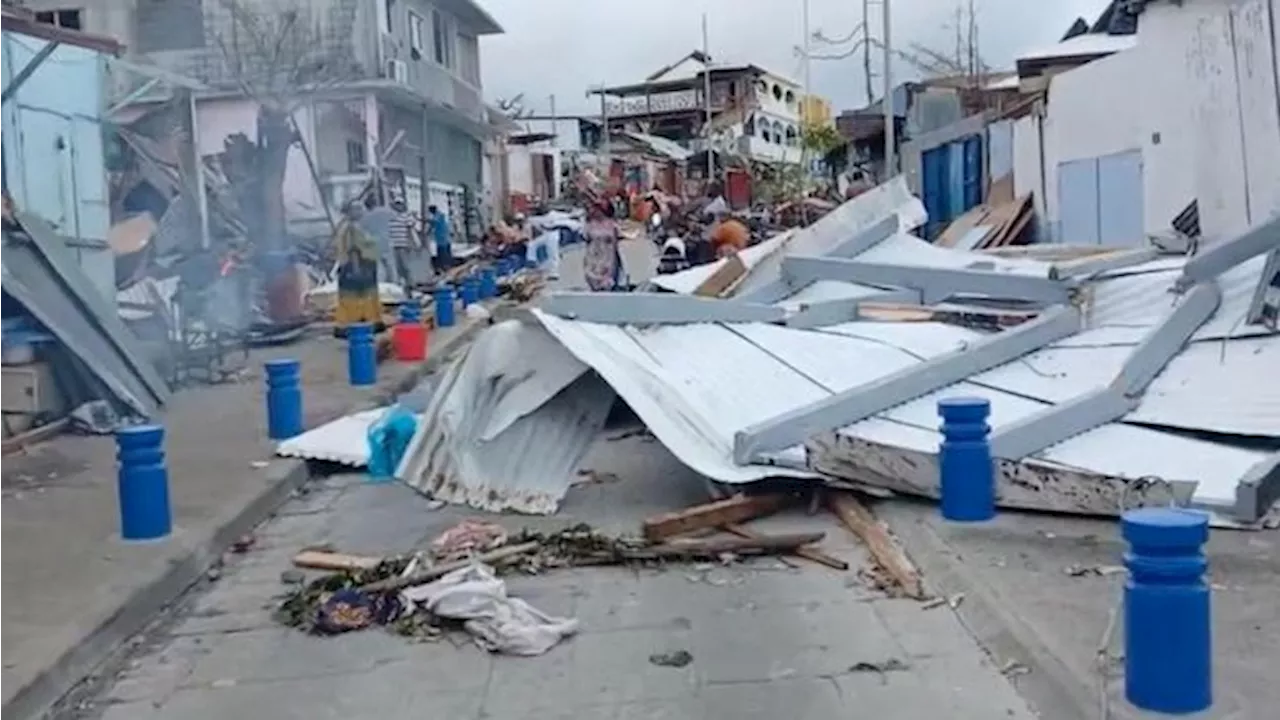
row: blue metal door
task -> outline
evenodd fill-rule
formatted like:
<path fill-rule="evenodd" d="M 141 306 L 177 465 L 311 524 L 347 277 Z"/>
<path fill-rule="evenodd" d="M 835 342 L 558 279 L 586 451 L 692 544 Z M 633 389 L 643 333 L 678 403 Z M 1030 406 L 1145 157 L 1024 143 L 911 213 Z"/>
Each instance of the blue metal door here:
<path fill-rule="evenodd" d="M 982 202 L 983 181 L 984 175 L 983 171 L 982 140 L 980 136 L 974 135 L 963 139 L 963 160 L 964 164 L 963 179 L 963 206 L 957 215 L 962 214 Z"/>
<path fill-rule="evenodd" d="M 926 239 L 933 240 L 950 221 L 948 196 L 949 168 L 949 147 L 944 145 L 926 151 L 922 154 L 921 161 L 922 183 L 922 200 L 928 216 L 926 227 Z"/>
<path fill-rule="evenodd" d="M 1140 150 L 1133 150 L 1097 158 L 1099 244 L 1110 247 L 1132 247 L 1145 245 L 1142 154 Z"/>
<path fill-rule="evenodd" d="M 1094 157 L 1060 163 L 1057 171 L 1058 193 L 1058 221 L 1054 237 L 1055 242 L 1073 244 L 1094 245 L 1099 244 L 1099 195 L 1097 161 Z"/>

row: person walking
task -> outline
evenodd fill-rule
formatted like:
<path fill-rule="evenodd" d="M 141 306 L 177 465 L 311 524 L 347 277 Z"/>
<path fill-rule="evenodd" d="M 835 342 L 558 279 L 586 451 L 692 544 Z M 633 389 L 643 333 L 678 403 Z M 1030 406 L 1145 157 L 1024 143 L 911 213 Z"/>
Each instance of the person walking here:
<path fill-rule="evenodd" d="M 429 205 L 428 210 L 429 218 L 428 218 L 435 250 L 434 264 L 437 273 L 444 273 L 452 267 L 453 261 L 451 246 L 449 221 L 445 214 L 435 205 Z"/>
<path fill-rule="evenodd" d="M 395 262 L 396 270 L 400 282 L 407 292 L 414 283 L 412 271 L 412 259 L 413 253 L 418 244 L 413 219 L 408 213 L 405 201 L 399 197 L 391 202 L 391 208 L 394 214 L 390 224 L 390 239 Z"/>
<path fill-rule="evenodd" d="M 588 286 L 593 291 L 609 292 L 619 289 L 622 272 L 622 264 L 619 245 L 620 237 L 619 229 L 613 218 L 613 207 L 609 198 L 601 198 L 591 204 L 588 210 L 588 219 L 584 229 L 586 244 L 583 260 L 584 276 Z"/>

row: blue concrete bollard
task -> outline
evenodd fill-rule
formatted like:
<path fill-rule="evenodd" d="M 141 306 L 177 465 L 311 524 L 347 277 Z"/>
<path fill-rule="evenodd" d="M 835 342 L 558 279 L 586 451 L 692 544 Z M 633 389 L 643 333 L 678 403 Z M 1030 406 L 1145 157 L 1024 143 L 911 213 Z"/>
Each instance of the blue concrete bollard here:
<path fill-rule="evenodd" d="M 348 372 L 349 384 L 353 386 L 366 386 L 375 384 L 377 377 L 377 367 L 376 350 L 373 325 L 369 323 L 357 323 L 349 326 L 347 335 L 348 345 Z"/>
<path fill-rule="evenodd" d="M 124 428 L 116 432 L 118 471 L 117 480 L 121 538 L 128 541 L 156 540 L 168 536 L 172 529 L 170 501 L 168 489 L 168 474 L 165 460 L 163 427 L 154 424 Z"/>
<path fill-rule="evenodd" d="M 990 428 L 987 423 L 991 405 L 986 399 L 960 397 L 940 400 L 936 406 L 943 421 L 941 428 L 943 439 L 939 452 L 941 511 L 945 519 L 957 522 L 978 522 L 990 520 L 995 514 L 995 490 L 993 464 L 988 436 Z"/>
<path fill-rule="evenodd" d="M 1208 519 L 1204 513 L 1173 508 L 1148 508 L 1126 511 L 1122 517 L 1122 534 L 1130 548 L 1123 558 L 1129 573 L 1124 595 L 1125 661 L 1125 694 L 1128 701 L 1142 710 L 1173 714 L 1185 714 L 1203 711 L 1212 705 L 1212 670 L 1210 590 L 1204 579 L 1208 564 L 1202 548 L 1208 537 Z"/>
<path fill-rule="evenodd" d="M 460 298 L 462 306 L 465 308 L 478 301 L 479 289 L 478 283 L 473 276 L 468 276 L 462 280 Z"/>
<path fill-rule="evenodd" d="M 497 276 L 493 267 L 485 267 L 479 272 L 480 283 L 479 287 L 480 291 L 480 297 L 483 299 L 489 299 L 498 296 Z"/>
<path fill-rule="evenodd" d="M 299 360 L 292 359 L 280 359 L 265 363 L 268 436 L 273 440 L 285 440 L 303 433 L 303 403 Z"/>
<path fill-rule="evenodd" d="M 400 305 L 398 315 L 400 323 L 421 323 L 422 311 L 421 305 L 417 301 L 411 300 Z"/>
<path fill-rule="evenodd" d="M 454 289 L 448 285 L 440 285 L 433 293 L 436 323 L 437 328 L 452 327 L 455 323 Z"/>

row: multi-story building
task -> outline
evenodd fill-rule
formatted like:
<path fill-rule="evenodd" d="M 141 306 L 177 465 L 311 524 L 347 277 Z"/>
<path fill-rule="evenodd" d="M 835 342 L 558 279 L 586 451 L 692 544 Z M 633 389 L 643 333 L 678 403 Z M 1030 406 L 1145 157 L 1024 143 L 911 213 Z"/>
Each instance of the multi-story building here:
<path fill-rule="evenodd" d="M 220 153 L 226 137 L 239 132 L 254 138 L 257 106 L 244 91 L 247 57 L 262 57 L 260 38 L 245 30 L 247 16 L 268 36 L 286 23 L 306 28 L 305 48 L 286 47 L 284 53 L 298 52 L 322 63 L 313 86 L 299 92 L 294 120 L 306 150 L 295 148 L 289 157 L 285 183 L 286 209 L 293 223 L 323 219 L 322 191 L 331 205 L 338 206 L 363 186 L 370 166 L 403 168 L 411 204 L 416 204 L 425 184 L 432 202 L 445 207 L 466 187 L 479 192 L 483 181 L 484 143 L 490 132 L 488 112 L 482 98 L 479 37 L 503 32 L 497 22 L 474 0 L 100 0 L 70 9 L 78 0 L 26 0 L 22 3 L 49 23 L 79 27 L 116 38 L 143 61 L 206 84 L 207 90 L 197 92 L 197 141 L 202 156 Z M 133 98 L 138 106 L 165 99 L 162 92 Z M 320 180 L 318 189 L 309 162 Z M 120 96 L 131 88 L 117 87 Z"/>
<path fill-rule="evenodd" d="M 698 152 L 710 148 L 724 153 L 766 163 L 801 163 L 802 93 L 800 84 L 754 65 L 716 65 L 701 52 L 693 52 L 679 62 L 656 73 L 641 83 L 603 88 L 592 92 L 601 97 L 601 113 L 611 131 L 633 131 L 670 139 Z M 706 92 L 709 74 L 709 102 Z"/>

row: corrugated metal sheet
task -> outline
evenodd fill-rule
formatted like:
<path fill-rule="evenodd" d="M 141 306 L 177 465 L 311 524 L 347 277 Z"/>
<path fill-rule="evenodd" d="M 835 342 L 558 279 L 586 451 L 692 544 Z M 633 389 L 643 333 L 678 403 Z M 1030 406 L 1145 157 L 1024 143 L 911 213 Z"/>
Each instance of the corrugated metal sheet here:
<path fill-rule="evenodd" d="M 278 456 L 337 463 L 357 468 L 366 467 L 369 461 L 368 431 L 370 426 L 385 412 L 387 408 L 376 408 L 355 413 L 339 418 L 278 444 L 276 452 Z"/>
<path fill-rule="evenodd" d="M 508 510 L 536 514 L 553 514 L 570 485 L 581 460 L 604 423 L 615 396 L 613 390 L 539 327 L 508 320 L 485 331 L 437 384 L 396 476 L 407 484 L 435 498 L 492 511 Z"/>
<path fill-rule="evenodd" d="M 790 296 L 778 304 L 784 307 L 795 309 L 802 305 L 840 299 L 854 299 L 866 297 L 884 292 L 883 289 L 866 285 L 827 280 L 821 280 L 811 284 Z"/>
<path fill-rule="evenodd" d="M 105 304 L 74 261 L 59 255 L 66 251 L 49 243 L 34 242 L 35 236 L 6 232 L 4 237 L 3 270 L 3 289 L 17 299 L 46 327 L 125 405 L 144 417 L 150 417 L 168 397 L 168 387 L 144 357 L 136 339 L 115 314 L 100 306 Z"/>

